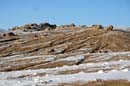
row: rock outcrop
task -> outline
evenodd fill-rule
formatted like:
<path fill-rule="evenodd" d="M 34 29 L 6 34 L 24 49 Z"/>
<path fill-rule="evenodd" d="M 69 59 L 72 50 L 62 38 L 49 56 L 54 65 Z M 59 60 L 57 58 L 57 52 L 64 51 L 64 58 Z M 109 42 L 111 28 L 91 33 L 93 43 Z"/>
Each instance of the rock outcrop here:
<path fill-rule="evenodd" d="M 15 27 L 11 29 L 11 31 L 15 31 L 20 30 L 24 32 L 29 32 L 40 31 L 48 29 L 48 30 L 52 30 L 56 28 L 57 26 L 54 24 L 50 25 L 52 24 L 47 23 L 43 23 L 39 24 L 34 23 L 32 24 L 27 24 L 23 26 L 19 27 Z"/>
<path fill-rule="evenodd" d="M 1 80 L 0 86 L 57 86 L 62 86 L 73 84 L 70 86 L 93 86 L 93 83 L 97 83 L 98 86 L 105 83 L 101 79 L 116 79 L 122 81 L 123 84 L 128 83 L 130 73 L 129 68 L 130 70 L 130 32 L 128 31 L 117 30 L 113 30 L 113 26 L 111 25 L 106 28 L 101 25 L 93 25 L 92 27 L 82 26 L 77 26 L 73 24 L 60 26 L 52 25 L 48 23 L 34 24 L 29 24 L 19 27 L 13 28 L 10 32 L 2 33 L 0 39 L 0 82 Z M 89 80 L 93 80 L 92 84 L 85 84 Z M 120 85 L 123 86 L 130 86 L 130 85 Z M 79 85 L 75 85 L 75 83 L 79 83 Z M 109 82 L 115 82 L 114 80 Z M 112 85 L 105 85 L 106 86 L 110 86 Z M 117 84 L 111 86 L 116 86 Z"/>
<path fill-rule="evenodd" d="M 102 29 L 102 25 L 92 25 L 92 28 L 95 29 Z"/>
<path fill-rule="evenodd" d="M 113 29 L 113 25 L 109 25 L 108 27 L 107 25 L 107 31 L 112 31 Z"/>

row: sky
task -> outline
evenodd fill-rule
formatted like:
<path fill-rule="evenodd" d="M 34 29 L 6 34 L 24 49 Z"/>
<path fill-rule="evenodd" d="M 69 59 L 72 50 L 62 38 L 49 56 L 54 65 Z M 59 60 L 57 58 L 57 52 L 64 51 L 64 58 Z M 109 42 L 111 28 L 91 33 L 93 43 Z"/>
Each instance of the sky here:
<path fill-rule="evenodd" d="M 39 23 L 48 22 L 52 24 L 56 24 L 58 25 L 74 23 L 77 25 L 87 25 L 100 24 L 106 26 L 111 24 L 117 26 L 129 27 L 130 25 L 130 0 L 0 0 L 0 28 L 7 29 L 9 29 L 15 26 L 19 26 L 24 25 L 28 23 Z"/>

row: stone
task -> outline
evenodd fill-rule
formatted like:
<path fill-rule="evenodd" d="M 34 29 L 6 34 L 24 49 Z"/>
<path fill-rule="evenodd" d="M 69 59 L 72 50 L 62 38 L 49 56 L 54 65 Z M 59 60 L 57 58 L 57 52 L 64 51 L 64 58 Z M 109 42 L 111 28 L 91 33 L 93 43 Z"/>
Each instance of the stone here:
<path fill-rule="evenodd" d="M 7 32 L 9 33 L 5 33 L 4 32 L 3 37 L 9 37 L 16 36 L 16 34 L 12 32 Z"/>
<path fill-rule="evenodd" d="M 113 25 L 108 25 L 110 26 L 107 26 L 106 30 L 107 28 L 107 31 L 112 31 L 113 29 Z"/>
<path fill-rule="evenodd" d="M 71 22 L 70 27 L 75 27 L 76 26 L 73 22 L 72 24 Z"/>
<path fill-rule="evenodd" d="M 23 26 L 19 27 L 15 27 L 11 29 L 11 31 L 15 31 L 20 30 L 24 32 L 29 32 L 40 31 L 48 29 L 48 30 L 52 30 L 56 28 L 57 26 L 55 24 L 43 23 L 38 24 L 34 23 L 30 24 L 27 24 Z"/>
<path fill-rule="evenodd" d="M 95 29 L 102 29 L 102 25 L 92 25 L 92 28 Z"/>

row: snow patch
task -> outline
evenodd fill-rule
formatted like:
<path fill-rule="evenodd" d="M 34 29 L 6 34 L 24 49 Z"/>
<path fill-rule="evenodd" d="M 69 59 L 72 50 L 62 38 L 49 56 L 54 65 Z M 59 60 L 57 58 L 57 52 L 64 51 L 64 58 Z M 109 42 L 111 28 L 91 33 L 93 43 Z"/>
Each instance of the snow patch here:
<path fill-rule="evenodd" d="M 130 76 L 129 78 L 130 72 L 125 72 L 125 73 L 121 71 L 117 71 L 119 72 L 115 72 L 101 73 L 96 73 L 98 72 L 94 73 L 79 73 L 75 74 L 61 75 L 57 75 L 45 77 L 40 78 L 44 81 L 45 80 L 52 80 L 54 84 L 55 83 L 61 83 L 68 82 L 83 81 L 92 81 L 96 79 L 107 80 L 121 80 L 119 79 L 126 80 L 130 80 Z M 59 79 L 56 79 L 57 78 Z"/>
<path fill-rule="evenodd" d="M 104 73 L 104 71 L 103 70 L 99 70 L 98 73 Z"/>
<path fill-rule="evenodd" d="M 117 70 L 112 70 L 109 72 L 117 72 Z"/>
<path fill-rule="evenodd" d="M 51 62 L 56 60 L 56 58 L 52 57 L 48 57 L 50 58 L 46 58 L 45 61 L 47 61 Z"/>
<path fill-rule="evenodd" d="M 123 72 L 128 72 L 130 70 L 126 68 L 127 69 L 123 69 Z"/>
<path fill-rule="evenodd" d="M 123 62 L 123 60 L 121 59 L 118 61 Z"/>
<path fill-rule="evenodd" d="M 78 56 L 73 56 L 62 59 L 59 61 L 71 61 L 78 62 L 85 59 L 85 56 L 83 55 L 76 55 Z"/>
<path fill-rule="evenodd" d="M 34 76 L 38 74 L 37 73 L 33 73 Z"/>

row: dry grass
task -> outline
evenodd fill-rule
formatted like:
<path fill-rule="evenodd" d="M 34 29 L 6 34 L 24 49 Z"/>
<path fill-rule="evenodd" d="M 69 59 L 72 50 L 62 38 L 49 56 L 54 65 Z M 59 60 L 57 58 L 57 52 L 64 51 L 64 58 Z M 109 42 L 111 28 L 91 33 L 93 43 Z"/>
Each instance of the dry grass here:
<path fill-rule="evenodd" d="M 60 86 L 130 86 L 130 82 L 126 80 L 112 80 L 110 81 L 95 81 L 83 83 L 79 81 L 78 82 L 70 83 L 61 83 Z"/>

